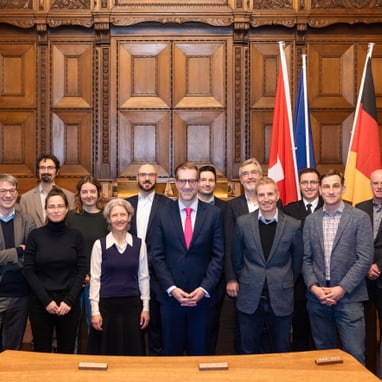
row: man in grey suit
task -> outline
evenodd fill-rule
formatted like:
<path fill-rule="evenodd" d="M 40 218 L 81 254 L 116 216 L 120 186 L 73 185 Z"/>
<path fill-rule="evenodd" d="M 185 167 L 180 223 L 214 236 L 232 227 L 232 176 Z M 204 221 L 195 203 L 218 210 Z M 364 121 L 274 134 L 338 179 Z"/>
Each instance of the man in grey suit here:
<path fill-rule="evenodd" d="M 303 233 L 304 247 L 303 275 L 308 290 L 307 295 L 307 307 L 310 319 L 313 339 L 317 349 L 329 349 L 337 347 L 336 334 L 337 328 L 343 349 L 352 355 L 361 363 L 365 364 L 365 323 L 363 302 L 368 299 L 365 277 L 371 266 L 373 257 L 373 238 L 370 217 L 364 212 L 346 204 L 341 200 L 344 192 L 344 176 L 336 170 L 330 170 L 321 176 L 320 183 L 320 193 L 324 201 L 324 206 L 306 218 Z"/>
<path fill-rule="evenodd" d="M 285 352 L 290 350 L 290 344 L 289 339 L 293 313 L 294 283 L 301 271 L 303 252 L 303 247 L 300 223 L 277 208 L 279 197 L 277 186 L 273 179 L 266 177 L 262 177 L 257 182 L 256 192 L 259 209 L 249 214 L 243 215 L 238 218 L 232 241 L 232 262 L 239 284 L 236 307 L 237 307 L 240 338 L 240 351 L 247 354 L 252 353 L 261 353 L 261 337 L 264 326 L 266 326 L 270 337 L 270 352 Z"/>
<path fill-rule="evenodd" d="M 374 257 L 373 262 L 367 274 L 366 282 L 370 301 L 372 304 L 367 305 L 368 310 L 374 305 L 378 312 L 380 334 L 382 331 L 382 279 L 381 275 L 382 267 L 382 197 L 382 169 L 377 169 L 370 174 L 370 183 L 373 194 L 373 198 L 357 204 L 356 207 L 362 210 L 368 214 L 373 227 L 373 231 Z M 381 344 L 380 342 L 379 351 L 380 355 L 379 360 L 380 363 L 378 369 L 380 379 L 382 376 L 382 359 Z M 368 327 L 367 316 L 366 314 L 366 327 Z"/>
<path fill-rule="evenodd" d="M 29 234 L 35 227 L 32 217 L 15 208 L 18 192 L 18 182 L 16 178 L 9 174 L 0 174 L 0 351 L 7 350 L 16 350 L 20 349 L 26 325 L 28 309 L 29 289 L 28 285 L 22 273 L 25 245 Z"/>
<path fill-rule="evenodd" d="M 55 181 L 60 169 L 60 162 L 56 156 L 49 154 L 43 154 L 36 160 L 37 173 L 41 183 L 36 187 L 21 195 L 20 204 L 22 210 L 32 216 L 37 227 L 42 227 L 45 223 L 45 198 L 48 193 L 55 185 Z M 70 209 L 74 208 L 74 195 L 71 191 L 61 188 L 67 196 Z"/>

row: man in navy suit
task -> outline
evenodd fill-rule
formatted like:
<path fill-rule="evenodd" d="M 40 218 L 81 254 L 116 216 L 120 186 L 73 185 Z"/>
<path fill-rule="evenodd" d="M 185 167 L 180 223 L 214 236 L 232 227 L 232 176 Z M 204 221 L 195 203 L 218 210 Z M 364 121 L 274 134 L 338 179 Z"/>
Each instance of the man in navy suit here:
<path fill-rule="evenodd" d="M 220 325 L 220 317 L 226 293 L 224 273 L 223 272 L 216 288 L 216 290 L 211 299 L 210 308 L 210 314 L 207 327 L 207 340 L 206 351 L 208 355 L 216 354 L 216 349 Z M 202 201 L 216 206 L 224 213 L 227 203 L 223 200 L 218 198 L 214 195 L 216 184 L 216 180 L 217 176 L 215 167 L 208 165 L 199 168 L 199 175 L 198 198 Z"/>
<path fill-rule="evenodd" d="M 320 174 L 316 169 L 310 168 L 305 168 L 299 172 L 299 185 L 302 199 L 288 204 L 284 208 L 284 212 L 300 221 L 303 229 L 305 219 L 308 215 L 322 207 L 323 201 L 319 194 L 319 186 Z M 303 351 L 310 350 L 311 332 L 308 313 L 306 307 L 306 287 L 302 275 L 300 275 L 297 280 L 295 286 L 294 313 L 292 325 L 293 329 L 293 339 L 292 343 L 294 351 Z"/>
<path fill-rule="evenodd" d="M 158 211 L 169 203 L 170 199 L 163 195 L 157 194 L 155 190 L 157 179 L 157 172 L 155 167 L 150 164 L 145 164 L 139 167 L 137 175 L 137 182 L 139 189 L 139 193 L 127 199 L 134 208 L 135 213 L 131 221 L 130 232 L 144 240 L 145 240 L 148 252 L 150 254 L 151 240 L 153 233 L 153 220 Z M 148 349 L 149 355 L 162 355 L 162 346 L 161 323 L 159 302 L 157 296 L 159 291 L 159 287 L 152 271 L 151 259 L 149 257 L 150 283 L 150 324 L 148 328 Z"/>
<path fill-rule="evenodd" d="M 365 364 L 365 332 L 364 303 L 368 298 L 365 278 L 370 268 L 373 258 L 373 241 L 372 228 L 369 216 L 364 212 L 347 204 L 342 201 L 342 196 L 345 190 L 343 175 L 335 170 L 329 170 L 320 178 L 320 193 L 324 201 L 324 206 L 306 218 L 303 232 L 304 248 L 303 274 L 307 289 L 307 307 L 309 314 L 314 343 L 317 349 L 327 349 L 336 348 L 337 344 L 336 332 L 338 331 L 343 349 L 352 355 L 361 363 Z"/>
<path fill-rule="evenodd" d="M 211 297 L 214 293 L 222 272 L 224 251 L 222 218 L 220 209 L 197 199 L 198 185 L 198 170 L 195 164 L 186 161 L 175 169 L 176 186 L 178 191 L 179 197 L 177 201 L 173 201 L 169 206 L 160 210 L 157 215 L 152 239 L 151 254 L 155 274 L 158 280 L 161 290 L 159 297 L 161 306 L 162 328 L 164 351 L 164 355 L 182 355 L 186 352 L 191 355 L 206 355 L 206 346 L 207 326 Z M 189 224 L 192 232 L 191 242 L 187 245 L 184 231 L 188 231 Z"/>
<path fill-rule="evenodd" d="M 270 352 L 285 352 L 290 350 L 290 343 L 289 339 L 293 313 L 294 283 L 301 271 L 303 252 L 303 246 L 301 228 L 297 220 L 284 214 L 277 206 L 279 194 L 275 180 L 264 176 L 257 181 L 257 198 L 259 209 L 249 214 L 244 215 L 238 218 L 232 242 L 232 262 L 239 284 L 239 288 L 236 305 L 238 314 L 241 352 L 246 354 L 260 353 L 262 332 L 265 325 L 268 331 L 270 342 Z"/>
<path fill-rule="evenodd" d="M 356 207 L 362 210 L 368 214 L 373 227 L 373 231 L 374 257 L 373 262 L 367 274 L 366 282 L 370 301 L 374 304 L 378 312 L 380 333 L 382 333 L 382 279 L 381 275 L 382 267 L 382 198 L 382 169 L 377 169 L 370 174 L 370 183 L 373 194 L 373 198 L 357 204 Z M 382 368 L 381 365 L 378 369 L 380 374 L 382 374 Z"/>

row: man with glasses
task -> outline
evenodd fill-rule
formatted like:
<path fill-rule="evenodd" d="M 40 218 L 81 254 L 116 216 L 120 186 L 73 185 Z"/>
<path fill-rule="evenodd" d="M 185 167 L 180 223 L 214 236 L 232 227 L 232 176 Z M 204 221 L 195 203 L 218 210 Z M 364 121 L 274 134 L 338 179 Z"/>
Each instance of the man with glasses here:
<path fill-rule="evenodd" d="M 324 201 L 323 208 L 309 215 L 305 220 L 303 235 L 304 246 L 303 275 L 307 290 L 307 304 L 314 343 L 318 350 L 337 348 L 337 331 L 340 338 L 343 350 L 354 356 L 360 363 L 365 364 L 365 332 L 364 303 L 368 298 L 365 278 L 370 268 L 373 258 L 373 237 L 370 219 L 366 213 L 343 202 L 342 197 L 345 190 L 343 175 L 335 170 L 328 170 L 320 179 L 320 193 Z"/>
<path fill-rule="evenodd" d="M 366 282 L 370 301 L 376 308 L 378 312 L 380 334 L 382 331 L 382 279 L 381 275 L 382 267 L 382 198 L 382 169 L 377 169 L 370 174 L 370 184 L 373 195 L 373 198 L 357 204 L 356 207 L 362 210 L 368 214 L 373 227 L 373 235 L 374 255 L 373 262 L 367 274 Z M 382 375 L 382 366 L 381 363 L 377 369 L 380 379 Z M 368 308 L 370 309 L 371 305 L 369 303 Z M 379 348 L 381 353 L 381 343 Z M 381 361 L 381 355 L 380 356 L 380 363 Z"/>
<path fill-rule="evenodd" d="M 131 221 L 130 232 L 143 240 L 145 240 L 148 254 L 150 253 L 151 244 L 151 240 L 153 236 L 153 221 L 155 216 L 161 208 L 165 207 L 171 200 L 165 196 L 155 192 L 155 188 L 157 181 L 157 172 L 155 167 L 150 164 L 145 164 L 139 167 L 137 175 L 137 182 L 139 189 L 138 194 L 127 199 L 133 207 L 135 212 Z M 162 355 L 163 347 L 162 343 L 160 309 L 159 302 L 157 296 L 160 290 L 156 278 L 152 271 L 151 259 L 149 257 L 150 285 L 150 324 L 148 328 L 148 351 L 150 356 Z"/>
<path fill-rule="evenodd" d="M 48 154 L 43 154 L 36 160 L 37 174 L 40 180 L 40 184 L 36 187 L 21 195 L 20 204 L 22 210 L 31 215 L 33 218 L 37 227 L 42 227 L 45 223 L 45 198 L 48 193 L 55 185 L 55 179 L 59 173 L 60 163 L 56 156 Z M 67 196 L 70 208 L 74 208 L 74 194 L 70 191 L 60 187 Z"/>
<path fill-rule="evenodd" d="M 305 219 L 308 215 L 317 210 L 323 206 L 323 201 L 319 194 L 319 184 L 320 174 L 316 169 L 310 168 L 305 168 L 299 172 L 299 185 L 302 198 L 301 200 L 290 203 L 284 207 L 284 212 L 289 215 L 300 221 L 303 229 Z M 311 333 L 308 313 L 306 307 L 306 287 L 301 274 L 296 281 L 294 293 L 294 306 L 293 329 L 293 338 L 292 345 L 294 351 L 303 351 L 310 350 Z"/>
<path fill-rule="evenodd" d="M 0 352 L 4 350 L 19 350 L 21 345 L 27 321 L 29 288 L 27 283 L 22 273 L 25 245 L 29 234 L 35 227 L 32 217 L 15 208 L 18 192 L 18 181 L 14 176 L 7 174 L 0 174 Z"/>
<path fill-rule="evenodd" d="M 223 234 L 223 225 L 221 211 L 216 207 L 198 200 L 198 170 L 195 164 L 186 161 L 175 169 L 176 186 L 180 197 L 158 212 L 155 222 L 151 244 L 151 253 L 153 268 L 161 289 L 159 296 L 161 308 L 164 355 L 182 355 L 186 352 L 190 355 L 206 355 L 207 320 L 209 316 L 210 302 L 222 272 L 224 251 Z"/>

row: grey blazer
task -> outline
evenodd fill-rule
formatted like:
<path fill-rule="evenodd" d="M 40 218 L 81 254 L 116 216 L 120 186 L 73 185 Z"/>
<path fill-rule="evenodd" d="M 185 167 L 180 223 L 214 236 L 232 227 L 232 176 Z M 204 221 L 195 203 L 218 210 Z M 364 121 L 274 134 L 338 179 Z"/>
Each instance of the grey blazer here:
<path fill-rule="evenodd" d="M 243 215 L 238 218 L 232 241 L 232 263 L 239 282 L 239 291 L 236 304 L 239 311 L 252 315 L 258 307 L 265 280 L 267 281 L 270 303 L 274 313 L 278 316 L 285 316 L 293 313 L 294 283 L 301 271 L 303 252 L 302 234 L 299 221 L 279 211 L 277 225 L 273 244 L 267 260 L 265 260 L 260 237 L 258 218 L 258 210 L 249 214 Z"/>
<path fill-rule="evenodd" d="M 37 227 L 41 227 L 45 224 L 44 215 L 40 195 L 39 186 L 34 188 L 21 195 L 20 202 L 20 206 L 23 211 L 31 215 Z M 69 209 L 74 209 L 74 194 L 70 191 L 60 187 L 64 192 L 67 196 L 69 205 Z"/>
<path fill-rule="evenodd" d="M 371 224 L 369 216 L 364 212 L 345 203 L 345 208 L 344 208 L 333 245 L 331 256 L 330 273 L 330 281 L 332 286 L 342 286 L 346 292 L 341 301 L 346 302 L 360 302 L 368 299 L 365 277 L 372 263 L 373 257 L 373 237 Z M 308 289 L 313 285 L 326 286 L 325 271 L 323 225 L 323 208 L 306 217 L 303 233 L 304 247 L 303 276 Z"/>

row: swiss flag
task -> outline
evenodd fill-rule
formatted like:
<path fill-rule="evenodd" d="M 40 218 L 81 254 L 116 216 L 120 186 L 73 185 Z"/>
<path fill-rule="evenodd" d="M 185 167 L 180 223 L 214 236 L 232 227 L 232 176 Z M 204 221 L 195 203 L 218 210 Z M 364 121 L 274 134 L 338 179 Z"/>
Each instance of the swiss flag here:
<path fill-rule="evenodd" d="M 281 62 L 277 85 L 273 121 L 268 172 L 268 176 L 275 180 L 279 190 L 280 198 L 284 205 L 294 201 L 298 200 L 299 196 L 297 189 L 297 172 L 294 148 L 293 129 L 291 113 L 291 106 L 288 80 L 284 50 L 282 43 L 280 43 Z"/>

